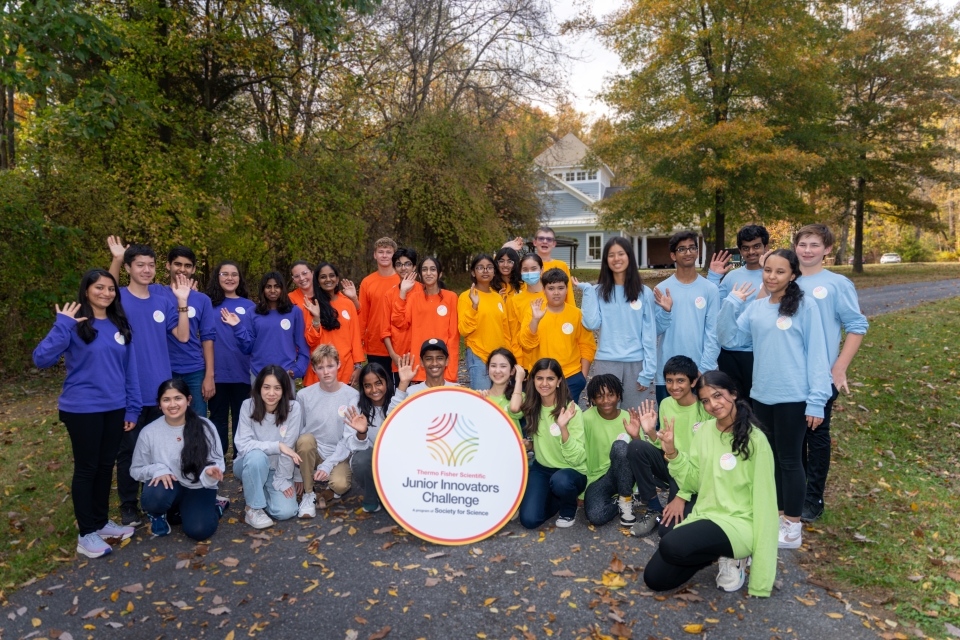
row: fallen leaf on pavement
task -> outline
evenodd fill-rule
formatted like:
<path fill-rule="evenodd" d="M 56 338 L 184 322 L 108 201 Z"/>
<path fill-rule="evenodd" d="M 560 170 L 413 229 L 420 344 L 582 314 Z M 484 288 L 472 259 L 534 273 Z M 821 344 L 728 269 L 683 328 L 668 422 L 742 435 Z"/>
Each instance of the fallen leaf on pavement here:
<path fill-rule="evenodd" d="M 624 624 L 620 622 L 616 622 L 611 628 L 611 634 L 618 637 L 632 639 L 632 630 Z"/>
<path fill-rule="evenodd" d="M 392 531 L 395 525 L 391 525 L 374 530 L 374 534 L 381 534 L 388 533 Z"/>
<path fill-rule="evenodd" d="M 391 630 L 391 626 L 385 626 L 378 631 L 368 636 L 368 640 L 381 640 L 387 636 Z"/>
<path fill-rule="evenodd" d="M 427 578 L 426 579 L 425 586 L 427 587 L 431 587 L 435 586 L 441 582 L 441 578 L 433 578 L 429 577 Z"/>
<path fill-rule="evenodd" d="M 214 615 L 222 615 L 228 613 L 230 613 L 230 609 L 224 606 L 220 606 L 207 610 L 207 613 Z"/>
<path fill-rule="evenodd" d="M 609 566 L 609 570 L 614 573 L 622 573 L 625 567 L 623 561 L 618 558 L 616 554 L 613 554 L 613 557 L 611 561 Z"/>
<path fill-rule="evenodd" d="M 843 615 L 839 613 L 831 612 L 825 614 L 826 616 L 831 618 L 834 619 L 842 619 Z"/>
<path fill-rule="evenodd" d="M 437 553 L 432 553 L 425 556 L 425 559 L 433 559 L 441 557 L 447 556 L 448 554 L 444 552 L 435 552 Z"/>
<path fill-rule="evenodd" d="M 684 632 L 691 634 L 698 634 L 702 633 L 704 625 L 702 624 L 688 624 L 683 626 Z"/>
<path fill-rule="evenodd" d="M 137 583 L 122 587 L 121 590 L 126 593 L 137 593 L 143 591 L 143 587 L 141 583 Z"/>
<path fill-rule="evenodd" d="M 327 536 L 332 536 L 338 533 L 343 530 L 343 526 L 342 525 L 334 528 L 330 531 L 328 532 Z"/>
<path fill-rule="evenodd" d="M 101 614 L 105 609 L 105 607 L 101 607 L 92 610 L 83 615 L 81 619 L 90 619 L 95 618 Z"/>
<path fill-rule="evenodd" d="M 574 573 L 568 569 L 557 571 L 552 571 L 552 575 L 559 577 L 576 577 Z"/>
<path fill-rule="evenodd" d="M 219 563 L 225 566 L 230 567 L 235 567 L 239 565 L 239 560 L 233 557 L 226 557 L 219 561 Z"/>

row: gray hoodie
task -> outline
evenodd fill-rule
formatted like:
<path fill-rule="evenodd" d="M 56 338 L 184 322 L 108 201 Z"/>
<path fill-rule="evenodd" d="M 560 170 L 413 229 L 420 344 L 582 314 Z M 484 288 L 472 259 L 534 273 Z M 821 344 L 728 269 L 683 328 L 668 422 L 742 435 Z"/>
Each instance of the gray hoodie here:
<path fill-rule="evenodd" d="M 336 465 L 349 457 L 351 451 L 346 442 L 350 435 L 356 433 L 351 427 L 345 424 L 344 419 L 348 407 L 357 408 L 359 394 L 354 388 L 342 383 L 336 392 L 325 392 L 318 383 L 301 389 L 298 393 L 297 398 L 302 407 L 304 419 L 301 434 L 309 434 L 315 437 L 319 455 L 323 462 L 316 468 L 329 474 Z"/>

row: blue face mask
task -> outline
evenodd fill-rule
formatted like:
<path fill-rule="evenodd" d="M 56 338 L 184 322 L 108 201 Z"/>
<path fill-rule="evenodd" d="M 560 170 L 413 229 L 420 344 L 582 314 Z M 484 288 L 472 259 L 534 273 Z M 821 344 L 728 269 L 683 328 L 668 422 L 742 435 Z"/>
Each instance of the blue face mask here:
<path fill-rule="evenodd" d="M 529 285 L 534 285 L 540 282 L 540 271 L 536 272 L 525 272 L 521 274 L 521 277 L 524 282 Z"/>

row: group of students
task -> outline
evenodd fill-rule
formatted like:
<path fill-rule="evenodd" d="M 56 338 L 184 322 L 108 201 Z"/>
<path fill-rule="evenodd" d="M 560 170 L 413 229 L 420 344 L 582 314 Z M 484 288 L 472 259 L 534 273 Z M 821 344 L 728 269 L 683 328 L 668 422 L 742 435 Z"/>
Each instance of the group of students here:
<path fill-rule="evenodd" d="M 517 514 L 522 525 L 534 529 L 556 515 L 556 526 L 572 526 L 581 498 L 588 521 L 599 526 L 614 519 L 639 537 L 658 530 L 662 543 L 644 572 L 648 586 L 671 589 L 720 558 L 719 588 L 739 590 L 751 558 L 750 594 L 769 595 L 776 569 L 776 549 L 801 546 L 800 521 L 819 518 L 830 454 L 830 409 L 867 327 L 851 282 L 821 267 L 834 242 L 829 228 L 810 224 L 794 234 L 794 250 L 768 251 L 769 235 L 761 225 L 741 228 L 736 241 L 744 264 L 733 271 L 724 252 L 715 255 L 706 279 L 697 273 L 698 237 L 693 232 L 677 232 L 669 241 L 677 272 L 653 290 L 642 284 L 631 242 L 616 236 L 605 243 L 598 284 L 579 283 L 551 253 L 557 238 L 547 226 L 536 231 L 535 251 L 521 256 L 522 238 L 507 242 L 495 255 L 481 254 L 470 262 L 471 288 L 459 296 L 444 288 L 441 262 L 383 238 L 375 243 L 376 270 L 355 287 L 330 263 L 295 262 L 290 272 L 296 289 L 288 293 L 283 273 L 270 272 L 262 276 L 256 303 L 251 301 L 240 266 L 228 260 L 217 265 L 204 294 L 192 283 L 197 259 L 188 247 L 175 247 L 166 255 L 170 286 L 157 284 L 154 250 L 108 238 L 113 260 L 109 270 L 93 269 L 82 277 L 78 301 L 57 309 L 57 323 L 33 353 L 38 367 L 53 366 L 64 355 L 67 371 L 59 408 L 73 445 L 75 464 L 72 493 L 79 531 L 77 552 L 95 558 L 112 550 L 104 538 L 127 538 L 139 523 L 138 500 L 157 536 L 182 522 L 184 534 L 200 540 L 211 536 L 229 502 L 217 495 L 233 430 L 233 473 L 243 484 L 246 523 L 259 529 L 291 517 L 314 517 L 325 499 L 314 489 L 325 486 L 336 500 L 356 483 L 365 512 L 382 508 L 372 477 L 372 445 L 387 414 L 405 398 L 425 388 L 458 384 L 460 337 L 471 387 L 505 410 L 532 450 L 527 487 Z M 108 519 L 113 464 L 117 464 L 121 524 Z M 129 273 L 129 285 L 117 291 L 121 267 Z M 581 309 L 574 304 L 573 287 L 582 291 Z M 662 507 L 657 490 L 669 493 Z M 587 409 L 578 406 L 585 388 Z"/>

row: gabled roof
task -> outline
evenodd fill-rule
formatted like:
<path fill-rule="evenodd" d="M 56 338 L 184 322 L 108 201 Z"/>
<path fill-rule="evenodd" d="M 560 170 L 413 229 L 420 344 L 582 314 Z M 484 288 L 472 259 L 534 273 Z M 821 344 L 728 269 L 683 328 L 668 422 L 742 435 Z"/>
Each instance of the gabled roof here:
<path fill-rule="evenodd" d="M 586 156 L 590 149 L 573 133 L 569 133 L 535 158 L 534 162 L 545 168 L 578 166 Z"/>
<path fill-rule="evenodd" d="M 554 191 L 562 191 L 567 193 L 586 205 L 591 206 L 595 201 L 595 199 L 575 188 L 563 181 L 548 173 L 544 173 L 546 181 L 558 187 L 560 187 Z"/>

